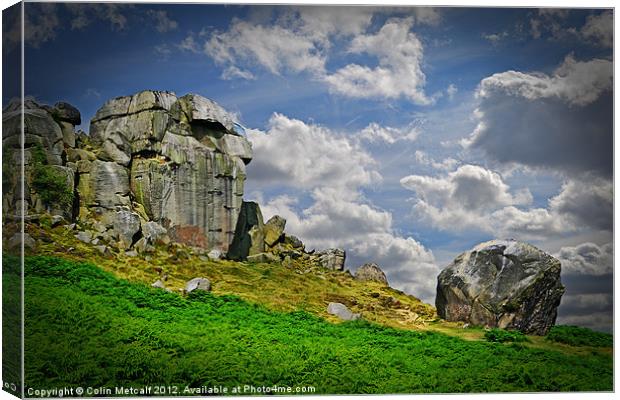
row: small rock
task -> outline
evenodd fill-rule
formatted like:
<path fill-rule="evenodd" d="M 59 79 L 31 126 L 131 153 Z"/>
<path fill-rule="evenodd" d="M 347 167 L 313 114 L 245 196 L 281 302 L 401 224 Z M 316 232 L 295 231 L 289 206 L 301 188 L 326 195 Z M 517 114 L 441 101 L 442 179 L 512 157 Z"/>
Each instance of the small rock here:
<path fill-rule="evenodd" d="M 358 268 L 355 274 L 355 278 L 362 281 L 375 281 L 383 283 L 387 285 L 388 283 L 385 274 L 376 263 L 367 263 Z"/>
<path fill-rule="evenodd" d="M 88 231 L 80 231 L 75 237 L 79 240 L 85 243 L 90 243 L 93 238 L 91 233 Z"/>
<path fill-rule="evenodd" d="M 19 232 L 13 235 L 9 240 L 8 245 L 9 249 L 14 250 L 21 250 L 22 236 Z M 24 249 L 33 249 L 36 245 L 35 241 L 28 233 L 24 233 L 23 237 L 23 241 Z"/>
<path fill-rule="evenodd" d="M 94 247 L 103 255 L 109 255 L 110 253 L 110 251 L 108 247 L 104 245 L 98 245 Z"/>
<path fill-rule="evenodd" d="M 213 260 L 219 260 L 223 257 L 223 253 L 220 250 L 216 249 L 212 249 L 207 255 L 208 259 Z"/>
<path fill-rule="evenodd" d="M 248 256 L 246 261 L 253 263 L 270 263 L 279 261 L 278 257 L 270 253 L 259 253 L 257 254 Z"/>
<path fill-rule="evenodd" d="M 100 241 L 100 239 L 98 238 L 94 238 L 96 239 L 93 239 L 90 243 L 94 245 L 98 245 Z"/>
<path fill-rule="evenodd" d="M 151 252 L 155 250 L 155 248 L 148 243 L 147 239 L 143 237 L 138 240 L 134 245 L 134 249 L 141 253 L 147 253 Z"/>
<path fill-rule="evenodd" d="M 72 224 L 66 225 L 66 226 L 68 230 L 75 230 L 77 226 L 75 223 L 70 223 Z"/>
<path fill-rule="evenodd" d="M 332 248 L 315 253 L 318 257 L 318 261 L 321 266 L 328 269 L 333 270 L 340 271 L 344 270 L 344 267 L 346 255 L 345 251 L 341 249 Z"/>
<path fill-rule="evenodd" d="M 54 227 L 58 226 L 65 223 L 66 222 L 63 216 L 59 215 L 53 215 L 51 221 L 51 226 Z"/>
<path fill-rule="evenodd" d="M 359 319 L 362 315 L 359 313 L 352 313 L 344 304 L 340 303 L 330 302 L 327 308 L 327 312 L 340 318 L 341 319 L 346 321 Z"/>
<path fill-rule="evenodd" d="M 188 281 L 185 287 L 185 293 L 189 294 L 190 293 L 195 290 L 210 291 L 211 289 L 211 282 L 206 278 L 193 278 L 192 280 Z"/>
<path fill-rule="evenodd" d="M 148 240 L 149 244 L 166 244 L 170 243 L 170 239 L 168 235 L 167 231 L 164 227 L 154 221 L 150 221 L 142 224 L 142 236 Z"/>
<path fill-rule="evenodd" d="M 92 226 L 93 229 L 97 232 L 102 233 L 106 231 L 107 229 L 106 225 L 99 221 L 96 221 Z"/>
<path fill-rule="evenodd" d="M 131 257 L 136 257 L 138 256 L 138 252 L 135 250 L 129 250 L 131 251 L 126 251 L 125 254 L 126 256 Z"/>
<path fill-rule="evenodd" d="M 302 241 L 294 235 L 284 234 L 284 238 L 283 243 L 287 244 L 294 248 L 295 249 L 304 249 L 304 245 Z"/>

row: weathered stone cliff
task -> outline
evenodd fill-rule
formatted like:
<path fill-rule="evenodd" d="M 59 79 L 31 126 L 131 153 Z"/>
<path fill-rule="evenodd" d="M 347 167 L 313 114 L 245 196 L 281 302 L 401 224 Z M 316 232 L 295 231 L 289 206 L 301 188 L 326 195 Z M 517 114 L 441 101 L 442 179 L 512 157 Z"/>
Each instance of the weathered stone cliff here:
<path fill-rule="evenodd" d="M 107 232 L 120 248 L 128 248 L 142 237 L 145 224 L 149 222 L 162 225 L 173 240 L 193 246 L 226 252 L 232 241 L 242 203 L 245 177 L 245 166 L 252 158 L 251 146 L 227 112 L 213 101 L 197 95 L 178 97 L 171 92 L 144 91 L 131 96 L 113 98 L 101 107 L 91 121 L 89 134 L 75 134 L 74 127 L 82 121 L 78 110 L 66 103 L 58 103 L 53 109 L 28 100 L 25 105 L 25 124 L 26 170 L 33 170 L 34 149 L 45 154 L 44 172 L 54 169 L 66 176 L 66 184 L 75 198 L 60 207 L 52 201 L 42 202 L 40 190 L 36 190 L 32 173 L 27 174 L 26 208 L 38 211 L 45 209 L 55 214 L 61 213 L 67 220 L 76 219 L 87 224 L 98 224 L 98 230 Z M 20 152 L 21 115 L 18 103 L 3 110 L 3 148 Z M 11 182 L 2 200 L 14 206 L 19 196 L 18 182 Z"/>

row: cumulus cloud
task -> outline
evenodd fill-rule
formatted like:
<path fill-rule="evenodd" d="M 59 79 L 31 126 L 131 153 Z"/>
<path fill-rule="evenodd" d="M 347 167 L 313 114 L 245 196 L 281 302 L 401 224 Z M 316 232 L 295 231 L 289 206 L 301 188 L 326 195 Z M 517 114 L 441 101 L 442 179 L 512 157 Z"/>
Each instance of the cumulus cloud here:
<path fill-rule="evenodd" d="M 473 133 L 463 144 L 483 149 L 491 157 L 500 162 L 508 163 L 513 162 L 534 167 L 552 168 L 557 170 L 582 173 L 592 171 L 605 176 L 611 176 L 613 157 L 613 127 L 612 94 L 613 64 L 610 60 L 598 59 L 579 61 L 569 55 L 551 75 L 510 71 L 495 74 L 481 81 L 477 93 L 479 104 L 474 116 L 478 123 Z"/>
<path fill-rule="evenodd" d="M 65 4 L 71 15 L 71 19 L 70 23 L 71 29 L 75 29 L 80 30 L 85 28 L 90 25 L 93 21 L 99 20 L 104 21 L 109 23 L 112 30 L 120 31 L 126 29 L 128 24 L 128 19 L 123 10 L 132 6 L 121 4 L 107 3 L 103 4 L 85 3 L 69 3 Z"/>
<path fill-rule="evenodd" d="M 212 34 L 204 46 L 204 51 L 220 65 L 234 65 L 239 60 L 256 64 L 265 68 L 273 74 L 279 74 L 287 69 L 296 72 L 305 71 L 316 74 L 322 74 L 325 64 L 325 55 L 317 46 L 312 37 L 301 35 L 290 29 L 277 25 L 259 25 L 235 18 L 227 31 L 218 31 Z"/>
<path fill-rule="evenodd" d="M 503 32 L 488 34 L 483 34 L 482 37 L 488 41 L 493 45 L 495 45 L 499 44 L 499 42 L 503 40 L 509 36 L 507 31 L 501 31 Z"/>
<path fill-rule="evenodd" d="M 275 75 L 287 73 L 308 73 L 314 80 L 325 82 L 332 93 L 355 98 L 380 98 L 395 99 L 404 97 L 417 104 L 431 104 L 435 99 L 425 95 L 424 90 L 426 79 L 421 67 L 423 55 L 422 43 L 411 30 L 414 24 L 436 24 L 440 17 L 437 10 L 430 8 L 416 8 L 407 10 L 408 18 L 391 18 L 376 32 L 371 32 L 373 16 L 379 13 L 403 13 L 400 9 L 388 9 L 372 7 L 301 7 L 287 7 L 271 16 L 248 20 L 234 19 L 227 29 L 207 31 L 197 34 L 190 34 L 180 43 L 179 48 L 198 53 L 204 52 L 226 71 L 222 75 L 223 79 L 254 77 L 247 68 L 258 66 Z M 346 54 L 367 55 L 379 64 L 371 66 L 352 62 L 333 72 L 327 70 L 326 65 L 335 41 L 349 43 Z M 247 72 L 242 74 L 232 74 L 228 72 L 237 70 Z"/>
<path fill-rule="evenodd" d="M 557 235 L 589 228 L 599 229 L 608 228 L 611 221 L 611 183 L 597 178 L 588 182 L 573 180 L 566 181 L 558 194 L 549 199 L 547 208 L 531 207 L 532 196 L 528 189 L 512 190 L 499 174 L 479 166 L 463 165 L 456 170 L 440 177 L 417 175 L 410 175 L 400 180 L 402 186 L 416 193 L 413 210 L 422 220 L 441 230 L 460 231 L 470 230 L 508 237 L 514 237 L 531 240 L 544 239 L 551 235 Z"/>
<path fill-rule="evenodd" d="M 248 137 L 252 143 L 254 151 L 254 158 L 248 169 L 249 179 L 264 183 L 275 183 L 295 188 L 307 189 L 319 186 L 344 187 L 356 187 L 369 184 L 380 179 L 375 163 L 371 156 L 353 141 L 322 126 L 309 124 L 276 113 L 270 118 L 266 132 L 248 130 Z"/>
<path fill-rule="evenodd" d="M 162 10 L 150 10 L 146 13 L 153 21 L 155 25 L 156 30 L 161 33 L 164 33 L 178 29 L 178 23 L 174 20 L 169 17 L 166 11 Z"/>
<path fill-rule="evenodd" d="M 455 169 L 460 163 L 459 161 L 453 158 L 449 157 L 439 162 L 432 158 L 425 152 L 420 150 L 416 150 L 414 154 L 415 159 L 417 163 L 423 165 L 432 167 L 434 169 L 442 171 L 451 171 Z"/>
<path fill-rule="evenodd" d="M 564 274 L 587 275 L 591 275 L 598 276 L 613 273 L 613 243 L 608 243 L 601 246 L 590 242 L 571 247 L 562 247 L 555 257 L 559 259 L 562 264 L 562 270 Z"/>
<path fill-rule="evenodd" d="M 391 99 L 405 97 L 417 104 L 431 104 L 433 100 L 426 96 L 423 89 L 426 79 L 421 67 L 423 56 L 423 49 L 422 44 L 415 34 L 410 31 L 413 24 L 413 18 L 390 19 L 376 34 L 362 35 L 355 37 L 349 48 L 349 52 L 355 54 L 365 53 L 378 58 L 379 65 L 373 68 L 364 65 L 354 64 L 349 64 L 324 78 L 332 91 L 352 97 L 366 98 L 373 97 L 381 97 Z"/>
<path fill-rule="evenodd" d="M 413 125 L 408 126 L 403 128 L 399 128 L 382 126 L 374 122 L 373 122 L 359 132 L 358 137 L 360 140 L 372 143 L 376 143 L 383 142 L 389 144 L 393 144 L 399 141 L 415 141 L 420 133 L 419 129 Z"/>
<path fill-rule="evenodd" d="M 458 89 L 456 85 L 454 84 L 450 84 L 447 89 L 446 92 L 450 100 L 453 100 L 454 97 L 458 91 Z"/>
<path fill-rule="evenodd" d="M 584 39 L 589 41 L 602 47 L 609 48 L 613 47 L 613 14 L 611 10 L 607 10 L 597 15 L 591 15 L 587 17 L 585 25 L 581 28 L 580 33 Z"/>

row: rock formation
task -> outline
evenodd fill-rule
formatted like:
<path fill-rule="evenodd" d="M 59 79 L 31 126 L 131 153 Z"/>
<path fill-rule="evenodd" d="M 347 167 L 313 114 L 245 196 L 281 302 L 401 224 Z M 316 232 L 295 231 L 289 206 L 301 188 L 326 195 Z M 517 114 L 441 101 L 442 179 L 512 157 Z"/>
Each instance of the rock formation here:
<path fill-rule="evenodd" d="M 106 230 L 117 248 L 129 249 L 143 236 L 148 243 L 171 240 L 189 245 L 225 253 L 231 244 L 242 204 L 246 165 L 252 158 L 251 145 L 241 134 L 230 115 L 213 101 L 197 95 L 178 97 L 171 92 L 144 91 L 131 96 L 117 97 L 106 102 L 91 120 L 89 135 L 75 132 L 75 125 L 81 123 L 80 112 L 74 107 L 62 101 L 51 108 L 28 99 L 24 105 L 27 191 L 25 199 L 19 199 L 19 177 L 13 177 L 2 198 L 6 209 L 16 209 L 21 201 L 26 201 L 26 209 L 36 213 L 44 211 L 89 225 L 98 224 L 105 227 L 96 234 L 103 235 Z M 8 163 L 19 165 L 21 126 L 20 103 L 11 103 L 3 112 L 3 146 Z M 60 203 L 37 189 L 37 168 L 40 164 L 42 177 L 55 182 L 62 178 L 71 198 Z"/>
<path fill-rule="evenodd" d="M 436 306 L 438 315 L 449 321 L 461 321 L 475 325 L 519 330 L 525 333 L 544 335 L 554 325 L 564 288 L 560 280 L 561 265 L 558 260 L 531 245 L 513 240 L 493 240 L 479 245 L 467 252 L 461 254 L 438 275 Z"/>
<path fill-rule="evenodd" d="M 143 91 L 133 95 L 114 98 L 106 102 L 91 119 L 89 133 L 76 132 L 76 126 L 82 123 L 80 112 L 70 104 L 60 101 L 53 108 L 30 99 L 23 103 L 25 127 L 25 196 L 21 196 L 21 177 L 17 174 L 4 174 L 3 210 L 18 210 L 23 203 L 28 214 L 36 219 L 43 213 L 50 213 L 53 226 L 71 222 L 77 229 L 74 235 L 78 240 L 97 247 L 105 256 L 118 249 L 129 256 L 152 253 L 159 246 L 172 246 L 179 243 L 201 249 L 212 260 L 223 258 L 258 263 L 282 262 L 289 266 L 292 260 L 302 260 L 305 269 L 322 268 L 337 271 L 344 271 L 345 253 L 341 248 L 307 252 L 301 240 L 285 232 L 286 220 L 276 214 L 265 223 L 258 203 L 243 201 L 246 166 L 252 159 L 252 149 L 241 128 L 226 111 L 212 100 L 193 94 L 177 97 L 173 92 Z M 21 163 L 21 103 L 13 102 L 3 111 L 4 172 Z"/>
<path fill-rule="evenodd" d="M 328 313 L 336 316 L 342 320 L 346 321 L 355 320 L 361 318 L 361 313 L 354 313 L 350 311 L 347 306 L 341 303 L 331 302 L 328 304 L 327 311 Z"/>
<path fill-rule="evenodd" d="M 382 283 L 387 285 L 388 283 L 385 273 L 379 267 L 376 263 L 366 263 L 358 268 L 355 274 L 355 278 L 359 280 L 366 281 L 374 281 Z"/>

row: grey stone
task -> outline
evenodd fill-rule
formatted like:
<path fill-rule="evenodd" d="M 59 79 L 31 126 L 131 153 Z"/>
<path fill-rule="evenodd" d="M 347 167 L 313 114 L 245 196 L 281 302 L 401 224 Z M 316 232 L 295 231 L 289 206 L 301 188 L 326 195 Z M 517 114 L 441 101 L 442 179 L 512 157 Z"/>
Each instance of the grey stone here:
<path fill-rule="evenodd" d="M 146 238 L 142 237 L 133 245 L 134 249 L 138 251 L 140 253 L 149 253 L 154 251 L 156 249 L 151 245 L 149 244 Z"/>
<path fill-rule="evenodd" d="M 136 257 L 138 256 L 138 252 L 135 250 L 129 250 L 131 251 L 126 251 L 124 254 L 129 257 Z"/>
<path fill-rule="evenodd" d="M 206 278 L 194 278 L 192 279 L 186 283 L 185 288 L 185 293 L 189 294 L 190 293 L 195 290 L 210 291 L 211 289 L 211 282 Z"/>
<path fill-rule="evenodd" d="M 52 227 L 55 227 L 67 223 L 62 215 L 53 215 L 51 219 L 51 223 Z"/>
<path fill-rule="evenodd" d="M 110 255 L 111 253 L 107 245 L 97 245 L 96 244 L 95 249 L 99 251 L 99 253 L 105 256 Z"/>
<path fill-rule="evenodd" d="M 245 260 L 249 255 L 253 255 L 263 253 L 265 249 L 264 236 L 264 226 L 262 214 L 259 205 L 254 202 L 243 202 L 237 223 L 233 240 L 228 252 L 227 258 L 234 260 Z"/>
<path fill-rule="evenodd" d="M 207 255 L 208 259 L 211 260 L 218 260 L 222 259 L 223 255 L 223 254 L 220 250 L 214 249 L 215 250 L 211 250 Z"/>
<path fill-rule="evenodd" d="M 265 223 L 264 228 L 265 244 L 270 247 L 276 244 L 283 235 L 286 223 L 286 219 L 283 218 L 277 215 L 276 215 L 271 218 Z"/>
<path fill-rule="evenodd" d="M 93 237 L 91 232 L 87 231 L 80 231 L 75 236 L 77 239 L 85 243 L 89 243 L 92 241 Z"/>
<path fill-rule="evenodd" d="M 27 232 L 22 235 L 19 231 L 10 238 L 7 244 L 10 250 L 15 251 L 21 250 L 22 240 L 23 242 L 24 249 L 29 250 L 36 248 L 36 242 Z"/>
<path fill-rule="evenodd" d="M 142 224 L 142 234 L 145 239 L 151 244 L 169 244 L 170 240 L 166 229 L 156 222 L 152 221 L 147 222 Z"/>
<path fill-rule="evenodd" d="M 340 271 L 344 270 L 344 266 L 346 257 L 345 251 L 341 249 L 332 248 L 316 252 L 317 259 L 320 265 L 325 268 L 332 270 Z"/>
<path fill-rule="evenodd" d="M 449 321 L 460 321 L 476 325 L 520 330 L 525 333 L 544 335 L 554 325 L 564 288 L 560 279 L 561 266 L 559 261 L 534 246 L 513 240 L 493 240 L 479 245 L 470 251 L 461 254 L 438 275 L 436 306 L 439 317 Z"/>
<path fill-rule="evenodd" d="M 75 107 L 68 103 L 64 102 L 57 102 L 54 107 L 53 113 L 56 118 L 61 121 L 65 121 L 75 126 L 81 124 L 81 116 L 79 110 Z"/>
<path fill-rule="evenodd" d="M 171 292 L 171 289 L 167 288 L 163 282 L 161 282 L 163 281 L 159 279 L 152 284 L 151 283 L 151 287 L 155 288 L 162 289 L 168 292 Z"/>
<path fill-rule="evenodd" d="M 343 303 L 330 302 L 327 308 L 328 313 L 336 316 L 342 320 L 346 321 L 355 320 L 361 318 L 361 314 L 357 313 L 352 313 Z"/>
<path fill-rule="evenodd" d="M 381 269 L 376 263 L 366 263 L 358 268 L 355 274 L 355 278 L 362 281 L 376 281 L 387 285 L 388 283 L 385 273 Z"/>
<path fill-rule="evenodd" d="M 302 249 L 302 251 L 305 247 L 302 241 L 298 238 L 296 236 L 285 233 L 283 243 L 287 244 L 294 248 L 295 249 Z"/>
<path fill-rule="evenodd" d="M 122 210 L 114 213 L 113 228 L 119 240 L 119 244 L 121 248 L 129 248 L 132 244 L 135 236 L 140 230 L 140 220 L 138 214 L 134 213 L 134 212 Z"/>

